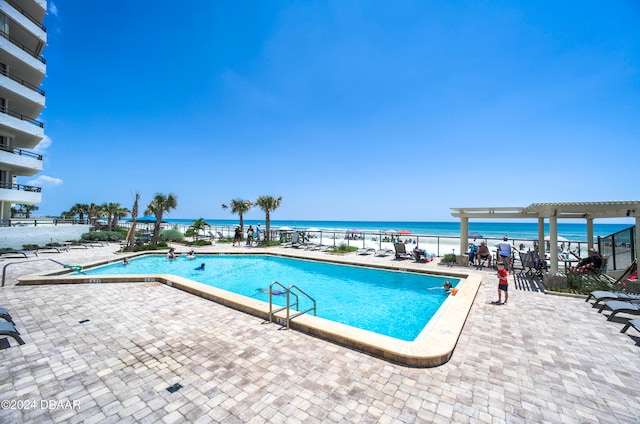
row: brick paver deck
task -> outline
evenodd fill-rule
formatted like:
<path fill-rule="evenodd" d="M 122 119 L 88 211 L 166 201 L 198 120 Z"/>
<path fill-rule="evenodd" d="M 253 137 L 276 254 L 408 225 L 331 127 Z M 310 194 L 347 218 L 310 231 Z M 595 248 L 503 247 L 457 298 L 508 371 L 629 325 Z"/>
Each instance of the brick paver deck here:
<path fill-rule="evenodd" d="M 285 423 L 344 422 L 389 423 L 405 422 L 466 423 L 636 423 L 640 414 L 640 347 L 634 345 L 638 333 L 621 334 L 622 320 L 610 322 L 582 299 L 549 295 L 527 289 L 527 285 L 512 285 L 508 305 L 496 306 L 489 303 L 496 299 L 497 283 L 493 273 L 487 272 L 451 360 L 441 367 L 423 369 L 400 366 L 293 331 L 279 331 L 276 325 L 263 324 L 259 319 L 157 283 L 33 286 L 15 286 L 15 276 L 60 267 L 46 260 L 7 267 L 7 286 L 0 290 L 0 305 L 10 310 L 27 344 L 0 350 L 0 401 L 0 422 L 139 423 L 221 422 L 226 423 Z M 39 256 L 70 264 L 114 256 L 114 246 Z M 391 261 L 391 257 L 374 259 L 370 256 L 352 260 Z M 177 383 L 183 387 L 172 394 L 165 389 Z M 9 258 L 0 262 L 0 266 L 21 260 Z"/>

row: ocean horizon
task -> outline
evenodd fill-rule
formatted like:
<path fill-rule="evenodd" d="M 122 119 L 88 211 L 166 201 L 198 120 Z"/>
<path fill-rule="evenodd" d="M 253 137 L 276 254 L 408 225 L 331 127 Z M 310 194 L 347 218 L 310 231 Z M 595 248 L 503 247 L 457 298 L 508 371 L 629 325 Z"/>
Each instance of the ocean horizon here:
<path fill-rule="evenodd" d="M 423 222 L 391 221 L 331 221 L 309 220 L 271 220 L 271 228 L 286 226 L 299 230 L 306 230 L 310 228 L 317 228 L 323 231 L 345 232 L 354 229 L 369 232 L 383 232 L 389 230 L 399 231 L 404 230 L 417 235 L 460 237 L 460 222 L 449 222 L 427 221 Z M 538 239 L 537 222 L 500 222 L 469 222 L 469 233 L 477 233 L 482 236 L 478 238 L 502 238 L 505 234 L 511 239 Z M 587 241 L 587 228 L 586 223 L 558 223 L 558 236 L 575 241 Z M 606 224 L 594 223 L 594 237 L 604 237 L 633 226 L 633 224 L 619 223 Z M 231 227 L 239 225 L 239 219 L 203 219 L 210 225 L 214 227 Z M 196 219 L 185 219 L 163 218 L 163 222 L 171 225 L 190 226 Z M 265 228 L 265 220 L 244 219 L 244 227 L 260 225 Z M 549 234 L 548 223 L 545 223 L 545 235 Z"/>

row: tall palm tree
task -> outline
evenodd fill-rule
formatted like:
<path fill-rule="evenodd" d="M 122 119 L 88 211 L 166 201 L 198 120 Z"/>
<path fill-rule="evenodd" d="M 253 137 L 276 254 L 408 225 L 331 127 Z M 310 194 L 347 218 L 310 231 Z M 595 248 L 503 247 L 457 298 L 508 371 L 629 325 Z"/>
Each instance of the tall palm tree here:
<path fill-rule="evenodd" d="M 243 215 L 251 210 L 253 204 L 251 201 L 238 198 L 232 200 L 228 205 L 222 204 L 222 209 L 230 209 L 232 214 L 238 214 L 239 218 L 241 231 L 244 232 L 244 226 Z"/>
<path fill-rule="evenodd" d="M 95 203 L 92 202 L 89 206 L 88 211 L 88 218 L 89 224 L 94 225 L 95 225 L 98 219 L 104 216 L 104 212 L 103 205 L 99 205 Z"/>
<path fill-rule="evenodd" d="M 135 192 L 135 200 L 131 212 L 132 220 L 131 225 L 128 231 L 127 236 L 127 242 L 123 245 L 122 252 L 125 248 L 134 246 L 136 224 L 138 213 L 138 205 L 140 196 L 139 192 Z"/>
<path fill-rule="evenodd" d="M 157 244 L 159 239 L 160 226 L 164 212 L 169 212 L 173 209 L 177 208 L 177 196 L 170 194 L 166 195 L 158 193 L 148 205 L 144 213 L 146 215 L 153 215 L 156 219 L 152 239 L 152 243 Z"/>
<path fill-rule="evenodd" d="M 256 199 L 255 203 L 259 208 L 265 212 L 266 230 L 265 240 L 269 241 L 270 235 L 270 212 L 275 211 L 280 205 L 282 201 L 282 197 L 275 198 L 271 196 L 261 196 Z"/>

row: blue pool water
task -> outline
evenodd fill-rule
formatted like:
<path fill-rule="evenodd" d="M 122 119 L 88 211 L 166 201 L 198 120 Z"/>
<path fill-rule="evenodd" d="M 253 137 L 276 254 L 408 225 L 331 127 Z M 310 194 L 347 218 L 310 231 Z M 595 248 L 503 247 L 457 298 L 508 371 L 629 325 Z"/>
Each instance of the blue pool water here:
<path fill-rule="evenodd" d="M 83 274 L 172 274 L 252 298 L 269 302 L 268 288 L 274 280 L 286 287 L 295 285 L 315 299 L 317 304 L 317 316 L 359 328 L 407 341 L 413 341 L 427 324 L 449 295 L 442 289 L 444 281 L 449 280 L 454 287 L 459 283 L 458 279 L 412 273 L 391 271 L 261 255 L 203 255 L 191 260 L 182 257 L 169 261 L 163 256 L 151 256 L 131 260 L 129 265 L 115 264 L 84 271 Z M 274 296 L 274 303 L 285 306 L 285 296 Z M 311 305 L 303 302 L 301 297 L 301 311 Z M 194 269 L 205 263 L 205 271 Z"/>

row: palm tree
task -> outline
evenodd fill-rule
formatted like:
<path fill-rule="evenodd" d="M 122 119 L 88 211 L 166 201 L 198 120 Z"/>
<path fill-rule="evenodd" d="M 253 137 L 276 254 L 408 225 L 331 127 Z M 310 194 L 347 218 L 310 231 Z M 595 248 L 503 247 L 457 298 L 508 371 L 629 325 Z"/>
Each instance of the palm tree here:
<path fill-rule="evenodd" d="M 26 219 L 30 218 L 30 214 L 31 212 L 39 209 L 39 207 L 35 205 L 27 204 L 18 204 L 17 206 L 19 207 L 18 211 L 23 212 L 24 212 L 25 216 Z"/>
<path fill-rule="evenodd" d="M 239 218 L 241 231 L 244 232 L 244 226 L 243 215 L 250 211 L 253 204 L 251 201 L 238 198 L 232 200 L 229 205 L 222 204 L 222 209 L 230 209 L 232 214 L 238 214 Z"/>
<path fill-rule="evenodd" d="M 271 196 L 261 196 L 256 199 L 255 203 L 259 208 L 265 212 L 266 230 L 265 240 L 269 242 L 270 234 L 270 212 L 274 211 L 280 206 L 282 199 L 281 195 L 277 199 Z"/>
<path fill-rule="evenodd" d="M 84 221 L 84 215 L 89 213 L 91 207 L 87 204 L 78 203 L 74 205 L 73 205 L 69 211 L 73 216 L 78 215 L 80 221 Z"/>
<path fill-rule="evenodd" d="M 129 211 L 125 208 L 123 208 L 121 204 L 112 202 L 102 204 L 102 209 L 106 214 L 108 218 L 108 227 L 109 231 L 113 230 L 113 229 L 117 224 L 118 219 L 127 215 Z"/>
<path fill-rule="evenodd" d="M 139 192 L 135 192 L 135 200 L 131 212 L 132 220 L 131 225 L 128 231 L 127 235 L 126 242 L 123 246 L 122 251 L 128 247 L 133 247 L 135 238 L 135 231 L 136 223 L 138 212 L 138 204 L 140 196 Z"/>
<path fill-rule="evenodd" d="M 177 208 L 177 196 L 171 193 L 165 196 L 165 195 L 158 193 L 148 205 L 144 213 L 146 215 L 153 215 L 156 219 L 152 239 L 152 243 L 157 244 L 159 239 L 160 226 L 164 212 L 168 212 L 173 209 Z"/>
<path fill-rule="evenodd" d="M 89 224 L 94 225 L 96 224 L 97 220 L 103 216 L 104 216 L 104 212 L 103 205 L 96 205 L 98 204 L 92 202 L 89 206 L 88 211 L 88 218 Z"/>
<path fill-rule="evenodd" d="M 190 232 L 192 232 L 195 240 L 198 240 L 200 230 L 204 231 L 206 227 L 210 225 L 205 222 L 203 218 L 198 218 L 200 219 L 194 220 L 193 224 L 189 227 Z"/>

